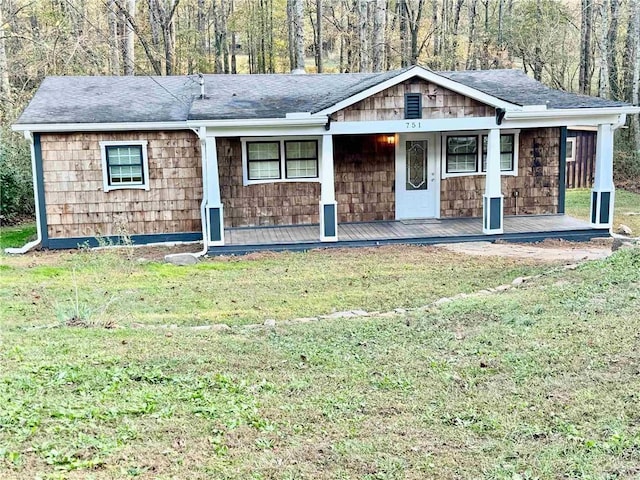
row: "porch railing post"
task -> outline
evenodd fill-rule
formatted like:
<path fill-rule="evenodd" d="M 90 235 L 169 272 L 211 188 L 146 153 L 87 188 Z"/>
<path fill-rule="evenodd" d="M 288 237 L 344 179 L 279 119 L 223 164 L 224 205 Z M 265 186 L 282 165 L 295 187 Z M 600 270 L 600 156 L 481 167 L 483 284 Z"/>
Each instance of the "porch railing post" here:
<path fill-rule="evenodd" d="M 485 191 L 483 198 L 483 233 L 488 234 L 503 234 L 503 195 L 501 189 L 500 142 L 500 129 L 491 129 L 488 135 L 486 176 Z M 483 147 L 479 144 L 479 148 Z"/>
<path fill-rule="evenodd" d="M 224 223 L 223 206 L 221 200 L 217 153 L 216 144 L 216 138 L 212 136 L 207 136 L 205 140 L 206 167 L 207 183 L 206 181 L 207 195 L 207 203 L 205 207 L 205 216 L 207 227 L 208 236 L 207 243 L 211 246 L 220 246 L 224 245 Z"/>
<path fill-rule="evenodd" d="M 322 139 L 322 150 L 320 167 L 321 193 L 319 209 L 320 227 L 320 240 L 323 242 L 336 242 L 338 238 L 337 211 L 337 204 L 335 197 L 334 163 L 333 150 L 333 139 L 331 134 L 325 134 Z"/>
<path fill-rule="evenodd" d="M 615 188 L 613 181 L 613 166 L 614 134 L 613 129 L 611 124 L 599 124 L 598 129 L 596 143 L 596 152 L 594 180 L 591 197 L 591 226 L 597 228 L 611 228 L 613 220 Z"/>

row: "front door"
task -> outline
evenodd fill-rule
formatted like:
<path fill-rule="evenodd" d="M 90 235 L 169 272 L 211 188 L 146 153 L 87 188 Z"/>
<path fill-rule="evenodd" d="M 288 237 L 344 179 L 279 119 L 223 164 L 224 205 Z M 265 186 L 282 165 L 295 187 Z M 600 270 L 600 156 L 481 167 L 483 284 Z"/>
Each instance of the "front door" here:
<path fill-rule="evenodd" d="M 437 203 L 439 184 L 436 165 L 436 142 L 434 134 L 412 134 L 410 135 L 400 135 L 398 144 L 396 148 L 396 219 L 432 218 L 438 216 L 438 207 Z"/>

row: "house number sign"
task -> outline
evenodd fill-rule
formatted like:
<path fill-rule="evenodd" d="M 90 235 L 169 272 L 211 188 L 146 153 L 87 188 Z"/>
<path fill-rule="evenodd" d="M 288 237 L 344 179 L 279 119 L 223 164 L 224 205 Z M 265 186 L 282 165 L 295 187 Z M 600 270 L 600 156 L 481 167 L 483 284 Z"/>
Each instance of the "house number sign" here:
<path fill-rule="evenodd" d="M 421 127 L 421 122 L 405 122 L 406 124 L 406 128 L 409 129 L 420 129 Z"/>

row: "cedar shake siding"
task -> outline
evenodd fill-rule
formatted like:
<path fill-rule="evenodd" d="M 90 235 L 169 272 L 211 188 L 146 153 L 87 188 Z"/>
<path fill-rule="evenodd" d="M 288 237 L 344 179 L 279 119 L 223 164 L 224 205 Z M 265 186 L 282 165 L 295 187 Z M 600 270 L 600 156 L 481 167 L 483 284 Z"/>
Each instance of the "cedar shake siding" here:
<path fill-rule="evenodd" d="M 338 215 L 338 222 L 353 222 L 383 220 L 395 220 L 395 196 L 394 192 L 395 174 L 395 146 L 384 143 L 386 136 L 364 135 L 362 136 L 334 136 L 334 156 L 335 186 Z"/>
<path fill-rule="evenodd" d="M 337 121 L 365 121 L 388 120 L 400 120 L 405 119 L 405 94 L 412 93 L 421 93 L 422 113 L 423 119 L 479 117 L 494 116 L 495 109 L 482 103 L 421 79 L 412 79 L 391 87 L 335 113 L 333 118 Z"/>
<path fill-rule="evenodd" d="M 319 223 L 319 212 L 320 182 L 274 182 L 244 186 L 243 181 L 241 142 L 239 138 L 217 138 L 217 144 L 218 166 L 220 179 L 221 199 L 224 206 L 224 228 L 235 227 L 308 224 Z"/>
<path fill-rule="evenodd" d="M 558 211 L 559 173 L 559 152 L 560 132 L 558 128 L 541 128 L 537 129 L 521 130 L 519 142 L 518 176 L 502 176 L 502 192 L 504 196 L 504 215 L 529 214 L 554 214 Z M 441 214 L 442 218 L 471 217 L 481 217 L 485 179 L 483 174 L 441 179 Z M 534 159 L 534 147 L 539 156 Z M 514 197 L 513 192 L 518 191 L 518 197 Z"/>
<path fill-rule="evenodd" d="M 202 228 L 200 209 L 202 198 L 202 179 L 200 146 L 198 138 L 192 131 L 45 134 L 41 135 L 42 158 L 48 234 L 50 238 L 89 237 L 104 235 L 200 232 Z M 149 170 L 149 190 L 129 189 L 103 191 L 103 172 L 100 141 L 133 141 L 146 140 Z"/>

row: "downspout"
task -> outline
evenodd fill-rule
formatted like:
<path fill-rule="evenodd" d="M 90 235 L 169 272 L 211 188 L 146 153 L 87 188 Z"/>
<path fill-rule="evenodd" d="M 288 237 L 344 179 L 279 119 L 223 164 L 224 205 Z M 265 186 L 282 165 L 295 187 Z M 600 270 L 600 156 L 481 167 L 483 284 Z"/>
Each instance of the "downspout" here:
<path fill-rule="evenodd" d="M 42 240 L 42 232 L 40 222 L 41 215 L 38 188 L 38 180 L 36 172 L 36 163 L 33 133 L 29 131 L 24 131 L 25 138 L 29 141 L 30 145 L 31 160 L 33 184 L 36 221 L 37 233 L 37 237 L 34 241 L 30 242 L 19 248 L 5 248 L 5 252 L 8 254 L 24 254 L 41 244 Z"/>
<path fill-rule="evenodd" d="M 208 250 L 208 237 L 206 211 L 206 206 L 208 202 L 208 190 L 207 186 L 208 178 L 207 172 L 208 168 L 207 164 L 206 145 L 206 127 L 200 127 L 196 133 L 197 133 L 200 140 L 202 164 L 202 195 L 201 210 L 202 232 L 203 249 L 200 251 L 194 254 L 197 258 L 207 254 Z"/>

